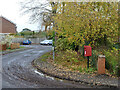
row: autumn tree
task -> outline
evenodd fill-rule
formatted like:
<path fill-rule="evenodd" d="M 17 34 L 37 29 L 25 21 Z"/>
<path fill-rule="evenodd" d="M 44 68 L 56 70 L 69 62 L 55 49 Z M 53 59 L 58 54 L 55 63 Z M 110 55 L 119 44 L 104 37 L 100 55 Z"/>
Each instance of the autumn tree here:
<path fill-rule="evenodd" d="M 87 44 L 92 45 L 92 46 L 100 44 L 103 40 L 103 42 L 106 46 L 107 42 L 114 43 L 114 41 L 116 41 L 118 37 L 118 3 L 116 2 L 110 2 L 112 3 L 104 2 L 67 2 L 63 3 L 59 3 L 58 7 L 59 6 L 56 16 L 53 17 L 56 24 L 56 26 L 52 29 L 56 30 L 58 38 L 59 38 L 58 41 L 62 41 L 62 40 L 67 44 L 64 46 L 73 46 L 74 50 L 76 47 L 78 50 L 78 46 L 83 46 L 81 45 Z M 57 45 L 60 46 L 58 45 L 62 46 L 65 43 L 61 43 Z"/>

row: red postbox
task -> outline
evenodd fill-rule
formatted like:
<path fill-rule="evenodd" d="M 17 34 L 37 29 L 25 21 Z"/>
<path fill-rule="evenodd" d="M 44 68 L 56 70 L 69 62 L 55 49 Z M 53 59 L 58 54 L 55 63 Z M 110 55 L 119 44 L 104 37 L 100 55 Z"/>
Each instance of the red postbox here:
<path fill-rule="evenodd" d="M 84 46 L 84 56 L 92 56 L 92 50 L 91 46 Z"/>

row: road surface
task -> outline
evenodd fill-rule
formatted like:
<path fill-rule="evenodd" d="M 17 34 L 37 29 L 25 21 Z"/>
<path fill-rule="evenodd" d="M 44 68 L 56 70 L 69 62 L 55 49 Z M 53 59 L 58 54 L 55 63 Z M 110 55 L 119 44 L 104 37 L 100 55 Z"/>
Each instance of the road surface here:
<path fill-rule="evenodd" d="M 3 70 L 2 75 L 2 88 L 90 88 L 91 86 L 79 83 L 78 82 L 68 81 L 57 79 L 53 77 L 50 77 L 42 73 L 37 71 L 36 69 L 32 67 L 31 62 L 35 59 L 36 59 L 45 53 L 51 51 L 51 46 L 34 45 L 26 45 L 26 47 L 32 47 L 32 49 L 21 51 L 19 51 L 7 54 L 2 56 L 2 66 Z"/>

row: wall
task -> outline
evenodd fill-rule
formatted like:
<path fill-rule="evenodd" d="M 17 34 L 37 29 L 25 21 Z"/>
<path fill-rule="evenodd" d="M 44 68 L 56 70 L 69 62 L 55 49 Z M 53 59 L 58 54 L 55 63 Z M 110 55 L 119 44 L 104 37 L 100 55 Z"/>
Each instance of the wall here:
<path fill-rule="evenodd" d="M 28 39 L 33 43 L 31 44 L 41 44 L 39 43 L 47 38 L 15 38 L 11 40 L 13 41 L 11 42 L 16 43 L 21 43 L 25 40 L 29 40 Z"/>
<path fill-rule="evenodd" d="M 8 20 L 2 17 L 0 17 L 0 22 L 2 22 L 2 30 L 1 31 L 3 32 L 0 32 L 1 33 L 16 33 L 16 25 Z M 0 25 L 0 27 L 1 27 L 1 26 Z"/>

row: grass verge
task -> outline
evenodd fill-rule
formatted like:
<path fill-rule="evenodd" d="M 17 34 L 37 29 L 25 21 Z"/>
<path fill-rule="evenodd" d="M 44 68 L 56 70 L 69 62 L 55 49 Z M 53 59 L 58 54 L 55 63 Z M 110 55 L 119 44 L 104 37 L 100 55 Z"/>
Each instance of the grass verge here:
<path fill-rule="evenodd" d="M 47 62 L 59 68 L 64 69 L 64 71 L 72 71 L 79 72 L 84 74 L 85 73 L 91 74 L 96 73 L 96 69 L 94 69 L 94 68 L 90 66 L 89 70 L 88 68 L 87 70 L 87 59 L 80 55 L 76 52 L 71 50 L 65 50 L 67 51 L 55 52 L 55 58 L 54 62 L 52 56 L 53 58 L 52 54 L 53 55 L 52 53 L 54 52 L 49 52 L 41 56 L 38 60 L 40 63 L 42 61 Z"/>

